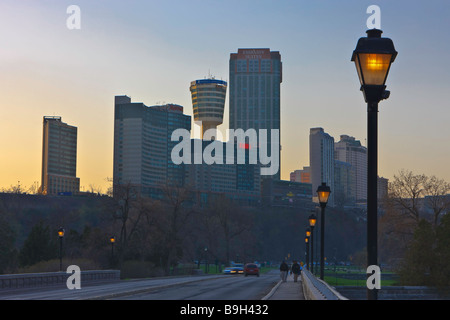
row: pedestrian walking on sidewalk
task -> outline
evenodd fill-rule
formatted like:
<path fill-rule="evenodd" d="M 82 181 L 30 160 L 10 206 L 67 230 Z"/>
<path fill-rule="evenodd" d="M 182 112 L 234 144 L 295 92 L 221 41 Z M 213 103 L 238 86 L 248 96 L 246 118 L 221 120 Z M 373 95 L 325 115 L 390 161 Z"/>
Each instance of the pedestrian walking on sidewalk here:
<path fill-rule="evenodd" d="M 289 270 L 289 268 L 285 261 L 282 261 L 281 265 L 280 266 L 280 275 L 283 282 L 286 282 L 287 277 Z"/>
<path fill-rule="evenodd" d="M 294 259 L 293 264 L 291 268 L 291 273 L 293 273 L 294 277 L 294 282 L 297 282 L 298 278 L 298 276 L 299 276 L 301 272 L 301 268 L 299 264 Z"/>

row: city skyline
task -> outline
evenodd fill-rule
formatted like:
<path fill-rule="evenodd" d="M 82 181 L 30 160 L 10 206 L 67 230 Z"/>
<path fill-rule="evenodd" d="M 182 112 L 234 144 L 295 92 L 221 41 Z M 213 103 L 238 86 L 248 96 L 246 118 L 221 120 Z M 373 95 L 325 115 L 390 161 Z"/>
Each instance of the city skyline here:
<path fill-rule="evenodd" d="M 0 121 L 0 134 L 8 139 L 2 139 L 0 162 L 0 188 L 8 188 L 19 181 L 22 186 L 30 187 L 36 180 L 40 185 L 42 150 L 42 116 L 60 116 L 78 129 L 77 174 L 86 190 L 90 185 L 99 186 L 105 193 L 113 170 L 114 96 L 127 94 L 135 101 L 144 101 L 153 104 L 173 103 L 184 107 L 184 113 L 192 116 L 192 103 L 189 85 L 192 80 L 206 77 L 209 71 L 218 79 L 228 80 L 229 55 L 241 48 L 268 48 L 281 53 L 283 64 L 283 81 L 281 85 L 281 178 L 288 181 L 290 172 L 309 165 L 309 128 L 321 127 L 332 136 L 349 135 L 364 143 L 366 136 L 366 109 L 354 66 L 349 59 L 359 37 L 365 36 L 368 5 L 380 5 L 383 35 L 394 40 L 399 58 L 393 63 L 387 85 L 392 97 L 380 103 L 379 124 L 379 175 L 389 179 L 401 169 L 437 176 L 450 182 L 450 148 L 445 144 L 450 138 L 450 128 L 445 124 L 449 114 L 446 105 L 445 88 L 450 82 L 450 66 L 445 64 L 450 44 L 443 41 L 450 23 L 445 18 L 450 12 L 450 5 L 441 0 L 433 3 L 347 1 L 340 3 L 325 1 L 319 4 L 263 1 L 237 2 L 202 1 L 176 2 L 175 6 L 159 1 L 122 3 L 115 0 L 103 6 L 100 2 L 76 1 L 81 10 L 81 30 L 70 30 L 66 28 L 67 8 L 71 3 L 63 1 L 50 5 L 45 1 L 2 1 L 0 12 L 6 13 L 0 24 L 0 36 L 4 41 L 0 56 L 3 117 Z M 224 118 L 221 130 L 228 128 L 229 98 L 227 93 Z M 206 41 L 189 36 L 196 32 Z M 226 24 L 231 16 L 233 24 Z M 223 25 L 223 29 L 210 27 Z"/>

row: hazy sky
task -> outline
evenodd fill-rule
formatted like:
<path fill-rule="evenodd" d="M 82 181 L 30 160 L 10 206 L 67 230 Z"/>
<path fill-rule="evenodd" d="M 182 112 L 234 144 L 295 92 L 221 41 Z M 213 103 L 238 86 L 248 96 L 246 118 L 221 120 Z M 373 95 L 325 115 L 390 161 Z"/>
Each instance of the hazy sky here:
<path fill-rule="evenodd" d="M 86 189 L 93 185 L 107 189 L 106 177 L 112 177 L 114 96 L 126 94 L 134 101 L 151 105 L 167 102 L 183 105 L 185 114 L 193 115 L 189 87 L 190 81 L 204 78 L 209 72 L 219 79 L 228 80 L 229 54 L 240 48 L 267 48 L 280 52 L 283 65 L 283 82 L 281 86 L 282 179 L 289 179 L 289 172 L 309 165 L 309 128 L 322 127 L 338 141 L 341 134 L 351 135 L 365 144 L 367 112 L 354 65 L 350 59 L 358 39 L 366 35 L 367 7 L 374 4 L 381 8 L 381 27 L 383 35 L 392 39 L 399 54 L 391 69 L 387 84 L 392 96 L 379 104 L 379 174 L 390 179 L 401 169 L 438 176 L 450 182 L 450 107 L 448 94 L 450 90 L 450 2 L 445 0 L 415 1 L 376 1 L 222 0 L 156 0 L 138 1 L 74 0 L 68 1 L 0 0 L 0 188 L 18 184 L 28 187 L 35 182 L 41 183 L 42 148 L 42 117 L 56 115 L 67 123 L 78 127 L 78 160 L 77 175 Z M 71 30 L 66 27 L 67 7 L 74 4 L 81 8 L 81 30 Z M 228 96 L 225 114 L 224 128 L 228 127 Z"/>

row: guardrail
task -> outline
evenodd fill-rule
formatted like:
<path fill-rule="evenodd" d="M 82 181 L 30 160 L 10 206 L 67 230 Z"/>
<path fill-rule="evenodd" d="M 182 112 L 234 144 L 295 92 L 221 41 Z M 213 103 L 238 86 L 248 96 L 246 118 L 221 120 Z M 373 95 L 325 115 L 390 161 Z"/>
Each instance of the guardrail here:
<path fill-rule="evenodd" d="M 62 284 L 66 285 L 67 280 L 71 275 L 71 273 L 61 272 L 50 272 L 46 273 L 39 273 L 17 274 L 0 275 L 0 289 L 9 289 L 22 288 L 41 287 Z M 80 272 L 80 280 L 81 284 L 88 282 L 113 281 L 120 280 L 120 270 L 89 270 Z"/>
<path fill-rule="evenodd" d="M 313 275 L 304 267 L 301 273 L 303 290 L 303 292 L 306 300 L 349 300 L 343 296 L 332 287 L 325 282 L 317 278 Z"/>

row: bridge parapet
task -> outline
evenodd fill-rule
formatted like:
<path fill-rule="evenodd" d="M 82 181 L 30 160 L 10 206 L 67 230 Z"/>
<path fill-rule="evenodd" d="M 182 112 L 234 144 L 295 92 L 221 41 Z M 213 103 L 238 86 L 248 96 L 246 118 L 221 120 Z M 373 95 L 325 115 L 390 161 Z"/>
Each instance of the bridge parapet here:
<path fill-rule="evenodd" d="M 305 268 L 304 267 L 301 273 L 303 290 L 303 292 L 306 300 L 349 300 L 343 296 L 332 287 L 325 282 L 315 277 L 310 271 Z"/>
<path fill-rule="evenodd" d="M 67 279 L 72 273 L 60 272 L 47 272 L 45 273 L 36 273 L 14 274 L 0 275 L 0 289 L 8 289 L 25 288 L 50 286 L 63 284 L 65 287 Z M 120 279 L 120 270 L 90 270 L 86 271 L 81 271 L 80 276 L 81 284 L 88 282 L 115 281 Z"/>

